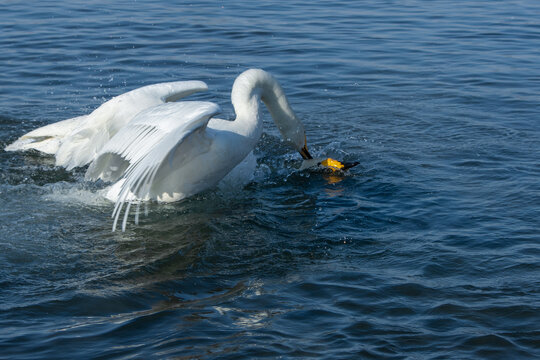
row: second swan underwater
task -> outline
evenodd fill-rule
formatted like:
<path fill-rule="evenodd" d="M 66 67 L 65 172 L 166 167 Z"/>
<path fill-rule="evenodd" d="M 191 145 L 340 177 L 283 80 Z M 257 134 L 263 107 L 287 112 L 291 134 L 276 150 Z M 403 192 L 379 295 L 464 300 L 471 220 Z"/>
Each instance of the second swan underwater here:
<path fill-rule="evenodd" d="M 254 148 L 262 133 L 263 124 L 259 105 L 261 101 L 265 104 L 285 141 L 299 152 L 307 164 L 320 164 L 335 169 L 348 169 L 358 163 L 347 164 L 331 159 L 314 160 L 308 151 L 304 127 L 291 108 L 282 88 L 270 74 L 260 69 L 250 69 L 239 75 L 233 84 L 231 98 L 236 116 L 234 122 L 213 117 L 220 112 L 219 106 L 211 102 L 193 101 L 175 102 L 193 93 L 209 89 L 202 81 L 184 81 L 161 83 L 142 87 L 117 96 L 104 103 L 90 114 L 58 122 L 33 130 L 6 147 L 7 152 L 32 149 L 55 156 L 56 165 L 69 169 L 89 165 L 85 177 L 89 180 L 101 179 L 113 183 L 106 196 L 116 203 L 113 213 L 115 231 L 123 207 L 127 203 L 122 223 L 122 232 L 125 230 L 131 204 L 149 200 L 164 202 L 178 201 L 216 185 L 244 159 Z M 137 223 L 139 211 L 137 207 L 135 218 Z"/>

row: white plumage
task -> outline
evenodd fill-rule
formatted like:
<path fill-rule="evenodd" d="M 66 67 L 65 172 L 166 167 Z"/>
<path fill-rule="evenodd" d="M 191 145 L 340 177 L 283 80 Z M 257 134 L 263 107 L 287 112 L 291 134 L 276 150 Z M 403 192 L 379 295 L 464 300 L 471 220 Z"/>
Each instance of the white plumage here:
<path fill-rule="evenodd" d="M 178 81 L 151 85 L 139 88 L 117 96 L 106 102 L 89 114 L 51 124 L 32 131 L 24 135 L 12 144 L 6 147 L 5 151 L 13 151 L 34 149 L 50 155 L 55 155 L 57 166 L 62 166 L 69 170 L 76 167 L 84 166 L 90 163 L 106 143 L 124 126 L 132 120 L 134 116 L 143 110 L 157 105 L 178 100 L 199 91 L 207 90 L 207 85 L 200 81 Z"/>
<path fill-rule="evenodd" d="M 33 131 L 25 135 L 6 148 L 11 151 L 33 149 L 55 155 L 57 165 L 69 168 L 90 164 L 85 175 L 88 180 L 100 179 L 114 183 L 106 196 L 116 202 L 113 214 L 115 229 L 123 207 L 127 203 L 121 229 L 125 230 L 130 204 L 152 199 L 165 202 L 177 201 L 214 186 L 244 159 L 254 148 L 262 132 L 262 122 L 259 110 L 260 99 L 264 102 L 285 140 L 300 152 L 304 158 L 311 158 L 306 148 L 304 128 L 291 109 L 282 89 L 275 79 L 264 70 L 252 69 L 244 72 L 235 80 L 231 94 L 232 103 L 237 116 L 233 122 L 212 117 L 221 111 L 218 105 L 209 102 L 191 101 L 173 102 L 195 92 L 208 89 L 205 83 L 198 81 L 175 82 L 151 85 L 125 93 L 110 100 L 88 115 L 55 123 Z"/>

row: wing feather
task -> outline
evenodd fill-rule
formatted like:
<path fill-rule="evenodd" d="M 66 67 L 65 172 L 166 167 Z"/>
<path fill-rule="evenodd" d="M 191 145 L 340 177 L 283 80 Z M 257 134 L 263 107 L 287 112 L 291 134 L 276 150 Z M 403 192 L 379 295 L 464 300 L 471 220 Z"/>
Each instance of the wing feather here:
<path fill-rule="evenodd" d="M 115 97 L 104 103 L 87 116 L 85 121 L 77 126 L 74 130 L 61 138 L 56 154 L 56 164 L 70 169 L 90 163 L 113 136 L 136 116 L 140 112 L 160 104 L 178 100 L 194 93 L 209 89 L 203 81 L 178 81 L 149 85 L 135 89 Z"/>
<path fill-rule="evenodd" d="M 139 201 L 148 198 L 156 175 L 161 165 L 166 162 L 169 154 L 193 132 L 203 130 L 211 117 L 220 112 L 219 106 L 209 102 L 181 102 L 179 103 L 168 103 L 156 106 L 141 112 L 127 125 L 123 128 L 106 144 L 87 170 L 86 178 L 91 180 L 102 179 L 108 181 L 114 181 L 120 178 L 124 181 L 119 191 L 112 216 L 114 218 L 113 231 L 116 227 L 123 207 L 127 203 L 121 229 L 125 230 L 129 210 L 134 197 Z M 119 168 L 114 167 L 121 162 L 119 158 L 124 162 L 124 166 Z M 136 222 L 138 215 L 139 206 L 137 206 Z"/>

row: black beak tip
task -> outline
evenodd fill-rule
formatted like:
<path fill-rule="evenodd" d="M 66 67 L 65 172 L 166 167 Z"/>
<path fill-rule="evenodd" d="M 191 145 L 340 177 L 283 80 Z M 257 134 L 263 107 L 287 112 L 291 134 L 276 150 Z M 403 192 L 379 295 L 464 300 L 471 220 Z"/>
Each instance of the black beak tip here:
<path fill-rule="evenodd" d="M 312 157 L 308 151 L 306 146 L 305 146 L 299 151 L 301 155 L 304 160 L 312 159 Z"/>

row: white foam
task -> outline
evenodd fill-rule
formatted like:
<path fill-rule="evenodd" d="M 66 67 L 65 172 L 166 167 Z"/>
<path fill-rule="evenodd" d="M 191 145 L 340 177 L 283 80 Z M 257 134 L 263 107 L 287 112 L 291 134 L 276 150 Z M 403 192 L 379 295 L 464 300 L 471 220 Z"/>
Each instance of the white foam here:
<path fill-rule="evenodd" d="M 93 188 L 95 189 L 86 188 L 82 183 L 75 183 L 62 182 L 44 186 L 48 190 L 43 196 L 43 200 L 61 203 L 76 204 L 90 206 L 106 206 L 112 204 L 103 195 L 102 190 Z"/>

